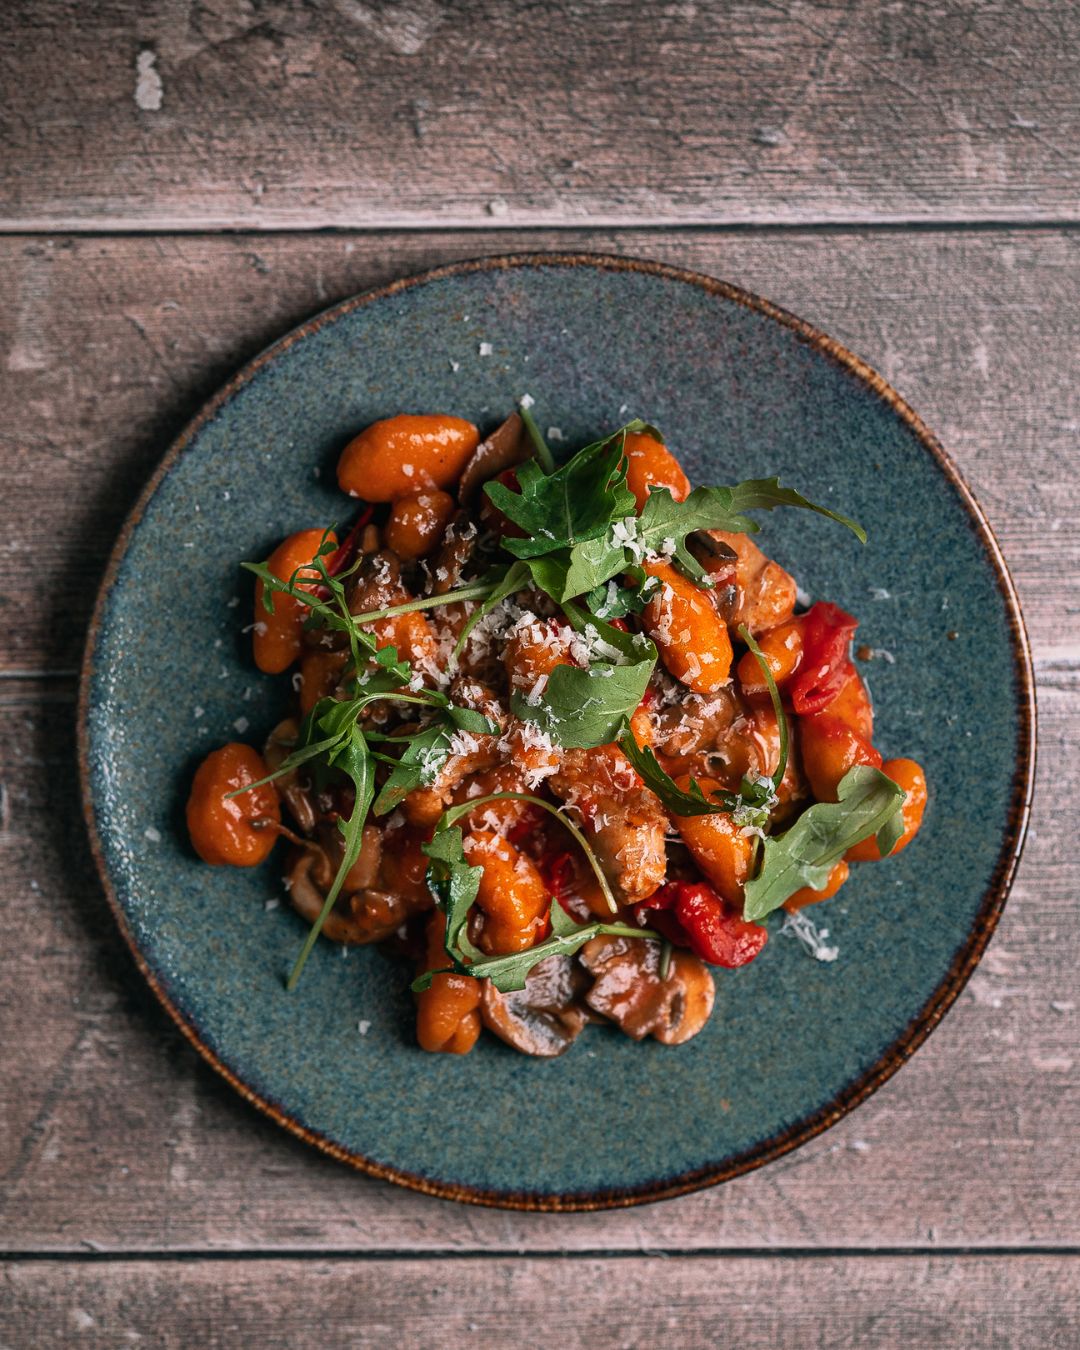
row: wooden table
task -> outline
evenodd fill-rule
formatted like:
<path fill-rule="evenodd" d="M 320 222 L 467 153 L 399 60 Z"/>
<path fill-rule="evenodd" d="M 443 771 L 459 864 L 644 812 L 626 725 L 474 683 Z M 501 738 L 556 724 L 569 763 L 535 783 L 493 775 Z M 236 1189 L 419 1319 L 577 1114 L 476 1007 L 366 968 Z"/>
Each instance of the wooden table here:
<path fill-rule="evenodd" d="M 798 0 L 634 4 L 632 0 L 326 0 L 155 0 L 86 7 L 72 0 L 26 0 L 6 6 L 0 41 L 0 389 L 2 396 L 0 743 L 0 1002 L 1 1342 L 6 1346 L 558 1345 L 1063 1347 L 1080 1345 L 1080 1010 L 1076 739 L 1080 718 L 1080 210 L 1080 5 L 932 0 L 918 6 Z M 150 997 L 118 937 L 87 857 L 73 767 L 75 675 L 94 589 L 118 525 L 172 435 L 230 372 L 296 321 L 348 294 L 451 258 L 539 248 L 606 250 L 657 258 L 734 280 L 806 316 L 880 368 L 943 437 L 994 524 L 1020 589 L 1038 665 L 1041 791 L 1025 859 L 1000 931 L 958 1006 L 910 1065 L 849 1120 L 765 1171 L 678 1201 L 609 1214 L 540 1217 L 458 1207 L 368 1181 L 301 1146 L 248 1108 L 197 1059 Z"/>

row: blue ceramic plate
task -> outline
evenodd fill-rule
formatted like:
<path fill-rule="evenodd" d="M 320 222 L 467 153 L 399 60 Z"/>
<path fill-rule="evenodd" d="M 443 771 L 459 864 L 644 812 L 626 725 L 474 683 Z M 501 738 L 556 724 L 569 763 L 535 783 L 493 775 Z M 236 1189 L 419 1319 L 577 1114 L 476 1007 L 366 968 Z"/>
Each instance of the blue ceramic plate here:
<path fill-rule="evenodd" d="M 248 366 L 205 409 L 167 454 L 119 539 L 98 602 L 82 677 L 81 756 L 86 810 L 100 872 L 123 931 L 156 994 L 198 1050 L 247 1098 L 297 1134 L 365 1171 L 436 1195 L 526 1209 L 594 1208 L 666 1197 L 729 1178 L 771 1160 L 823 1130 L 885 1081 L 934 1027 L 973 969 L 999 916 L 1021 847 L 1033 775 L 1033 707 L 1029 653 L 1013 588 L 985 519 L 932 435 L 878 375 L 810 326 L 737 288 L 652 263 L 608 257 L 537 255 L 454 265 L 342 303 L 295 331 Z M 242 631 L 252 598 L 237 561 L 264 557 L 286 532 L 343 519 L 351 506 L 335 491 L 334 462 L 345 441 L 367 422 L 401 411 L 449 410 L 490 428 L 526 391 L 571 448 L 637 414 L 659 425 L 696 483 L 775 475 L 863 522 L 870 534 L 866 548 L 831 523 L 794 511 L 767 516 L 763 542 L 813 597 L 830 598 L 862 618 L 859 640 L 892 655 L 865 666 L 877 708 L 877 742 L 887 755 L 910 755 L 926 765 L 932 795 L 917 843 L 887 864 L 859 868 L 839 898 L 815 914 L 840 956 L 821 964 L 777 928 L 762 958 L 741 972 L 718 972 L 717 1008 L 705 1032 L 678 1049 L 593 1026 L 563 1059 L 528 1060 L 487 1036 L 468 1057 L 428 1056 L 415 1047 L 408 971 L 376 950 L 319 945 L 294 995 L 281 984 L 306 929 L 282 899 L 277 860 L 251 872 L 204 867 L 187 844 L 181 812 L 195 763 L 211 748 L 236 737 L 259 744 L 283 705 L 281 684 L 256 672 Z"/>

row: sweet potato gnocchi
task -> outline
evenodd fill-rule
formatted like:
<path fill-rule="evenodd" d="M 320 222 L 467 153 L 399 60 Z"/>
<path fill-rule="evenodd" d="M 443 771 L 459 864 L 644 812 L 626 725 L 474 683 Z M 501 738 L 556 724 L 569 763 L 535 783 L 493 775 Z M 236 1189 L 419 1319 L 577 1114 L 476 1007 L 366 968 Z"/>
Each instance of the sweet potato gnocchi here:
<path fill-rule="evenodd" d="M 695 489 L 658 430 L 636 420 L 556 464 L 525 405 L 485 436 L 461 416 L 393 415 L 362 430 L 342 450 L 337 482 L 362 508 L 345 531 L 307 520 L 262 563 L 244 565 L 255 576 L 254 661 L 261 672 L 291 676 L 291 703 L 260 751 L 234 742 L 213 752 L 195 774 L 186 816 L 193 849 L 210 865 L 256 866 L 283 840 L 285 882 L 295 912 L 310 925 L 287 985 L 293 988 L 319 938 L 342 944 L 380 944 L 414 967 L 417 1041 L 425 1051 L 466 1054 L 486 1030 L 528 1055 L 562 1055 L 592 1021 L 675 1046 L 700 1032 L 715 1005 L 715 973 L 755 961 L 768 944 L 767 916 L 828 900 L 857 866 L 907 847 L 920 828 L 928 794 L 924 771 L 910 759 L 883 759 L 873 742 L 873 705 L 849 653 L 856 620 L 829 601 L 798 607 L 795 580 L 752 541 L 752 512 L 787 506 L 816 512 L 863 537 L 859 526 L 771 479 Z"/>

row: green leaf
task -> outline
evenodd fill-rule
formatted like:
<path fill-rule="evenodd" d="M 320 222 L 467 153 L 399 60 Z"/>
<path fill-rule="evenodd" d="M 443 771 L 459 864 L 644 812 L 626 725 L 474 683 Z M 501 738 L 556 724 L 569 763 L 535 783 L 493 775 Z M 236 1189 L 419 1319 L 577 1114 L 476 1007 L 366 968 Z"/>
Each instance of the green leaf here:
<path fill-rule="evenodd" d="M 823 888 L 832 869 L 848 849 L 868 837 L 887 829 L 886 839 L 892 837 L 894 816 L 901 815 L 906 793 L 876 768 L 858 764 L 847 771 L 838 787 L 838 803 L 818 803 L 808 808 L 788 831 L 763 841 L 762 862 L 758 875 L 745 886 L 744 920 L 760 921 L 802 887 Z"/>
<path fill-rule="evenodd" d="M 644 430 L 646 424 L 634 421 L 607 438 L 584 448 L 553 473 L 545 474 L 535 461 L 528 461 L 517 468 L 518 493 L 495 480 L 486 484 L 484 490 L 495 507 L 527 533 L 524 539 L 505 537 L 502 545 L 517 558 L 535 558 L 582 541 L 603 536 L 611 522 L 635 510 L 635 500 L 625 483 L 626 475 L 623 450 L 626 432 Z"/>
<path fill-rule="evenodd" d="M 456 962 L 481 955 L 464 934 L 469 912 L 475 901 L 483 871 L 482 867 L 469 865 L 464 855 L 462 830 L 458 827 L 449 827 L 436 833 L 429 843 L 422 845 L 422 850 L 430 859 L 427 875 L 428 886 L 447 919 L 445 947 L 449 956 Z"/>
<path fill-rule="evenodd" d="M 866 532 L 858 523 L 843 515 L 810 500 L 794 489 L 782 487 L 776 478 L 757 480 L 746 480 L 732 488 L 732 510 L 738 514 L 751 510 L 771 510 L 780 506 L 790 506 L 809 510 L 843 525 L 854 533 L 863 545 L 867 542 Z"/>
<path fill-rule="evenodd" d="M 657 578 L 647 576 L 643 569 L 635 564 L 623 568 L 623 584 L 612 578 L 598 585 L 583 595 L 583 603 L 597 617 L 610 620 L 641 613 L 661 584 Z"/>
<path fill-rule="evenodd" d="M 566 601 L 564 611 L 571 624 L 598 648 L 603 658 L 592 662 L 587 668 L 565 665 L 557 666 L 550 675 L 544 690 L 535 703 L 521 690 L 512 695 L 511 706 L 517 717 L 537 723 L 555 742 L 565 747 L 589 748 L 613 742 L 626 719 L 640 703 L 657 658 L 656 647 L 643 635 L 624 633 Z"/>
<path fill-rule="evenodd" d="M 478 711 L 456 705 L 450 704 L 446 710 L 446 715 L 455 727 L 475 735 L 491 735 L 498 734 L 500 729 L 496 723 Z"/>
<path fill-rule="evenodd" d="M 676 502 L 667 488 L 652 487 L 637 525 L 637 538 L 642 548 L 659 553 L 671 553 L 680 570 L 700 584 L 709 581 L 703 569 L 686 547 L 686 536 L 698 530 L 714 529 L 732 533 L 753 533 L 760 528 L 745 512 L 751 510 L 770 510 L 784 505 L 807 509 L 844 524 L 865 543 L 865 533 L 859 525 L 845 517 L 812 502 L 794 489 L 782 488 L 776 478 L 764 480 L 750 480 L 731 487 L 698 487 L 682 502 Z"/>
<path fill-rule="evenodd" d="M 417 788 L 435 782 L 450 753 L 451 733 L 444 725 L 434 725 L 409 738 L 391 773 L 385 782 L 373 806 L 375 816 L 382 816 L 394 810 L 408 794 Z"/>
<path fill-rule="evenodd" d="M 479 979 L 489 979 L 501 993 L 524 989 L 527 977 L 535 965 L 553 955 L 573 955 L 594 936 L 607 935 L 661 941 L 660 936 L 650 930 L 617 923 L 609 924 L 597 921 L 581 925 L 576 925 L 554 900 L 552 905 L 553 933 L 547 940 L 525 951 L 505 955 L 483 956 L 469 964 L 455 965 L 454 969 Z M 435 972 L 427 972 L 414 981 L 412 990 L 419 992 L 429 987 Z M 558 921 L 559 931 L 554 927 Z"/>
<path fill-rule="evenodd" d="M 645 784 L 657 797 L 668 812 L 681 817 L 688 817 L 732 812 L 741 801 L 738 795 L 726 790 L 707 796 L 696 781 L 691 777 L 688 791 L 682 790 L 660 765 L 650 747 L 639 746 L 627 724 L 616 742 Z"/>
<path fill-rule="evenodd" d="M 566 937 L 571 935 L 577 926 L 574 919 L 567 912 L 557 898 L 553 898 L 550 911 L 550 921 L 553 934 L 557 937 Z"/>
<path fill-rule="evenodd" d="M 360 727 L 354 724 L 332 753 L 332 762 L 350 777 L 355 790 L 354 806 L 347 820 L 339 821 L 339 827 L 344 837 L 343 857 L 333 883 L 326 896 L 322 910 L 310 930 L 287 981 L 286 987 L 290 992 L 295 988 L 311 952 L 341 890 L 346 876 L 359 857 L 362 847 L 363 829 L 371 803 L 374 789 L 374 763 Z"/>
<path fill-rule="evenodd" d="M 894 813 L 877 832 L 876 839 L 880 855 L 883 859 L 890 855 L 904 833 L 904 822 L 902 809 Z"/>

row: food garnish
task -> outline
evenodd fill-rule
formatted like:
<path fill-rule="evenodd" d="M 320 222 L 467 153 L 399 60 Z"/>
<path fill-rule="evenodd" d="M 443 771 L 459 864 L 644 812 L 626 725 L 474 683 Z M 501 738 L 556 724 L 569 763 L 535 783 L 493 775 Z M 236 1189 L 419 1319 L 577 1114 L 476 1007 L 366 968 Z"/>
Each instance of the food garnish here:
<path fill-rule="evenodd" d="M 317 913 L 285 983 L 293 990 L 324 927 L 347 941 L 395 941 L 419 955 L 420 1040 L 426 1047 L 464 1053 L 474 1044 L 483 1018 L 504 1038 L 518 1014 L 471 991 L 482 980 L 503 995 L 524 990 L 532 973 L 573 1001 L 598 970 L 610 990 L 625 959 L 629 980 L 662 986 L 675 974 L 698 990 L 702 1021 L 713 1004 L 691 963 L 732 969 L 753 960 L 766 944 L 769 913 L 829 896 L 847 877 L 847 862 L 905 847 L 921 822 L 926 782 L 912 761 L 883 762 L 872 744 L 872 708 L 848 651 L 857 620 L 824 601 L 796 614 L 794 581 L 749 539 L 760 527 L 751 514 L 787 506 L 827 517 L 866 541 L 860 525 L 771 478 L 692 489 L 656 427 L 635 419 L 557 464 L 526 405 L 486 440 L 462 418 L 403 417 L 374 424 L 345 447 L 339 477 L 348 491 L 371 501 L 340 537 L 333 527 L 292 535 L 267 562 L 242 564 L 257 579 L 256 654 L 265 670 L 282 670 L 298 658 L 300 715 L 272 736 L 266 765 L 247 746 L 229 749 L 240 770 L 215 769 L 198 779 L 189 812 L 194 846 L 209 861 L 257 862 L 277 832 L 296 843 L 306 912 Z M 674 1044 L 700 1029 L 652 1015 L 615 1021 Z M 561 1053 L 587 1019 L 584 1010 L 552 1013 L 562 1032 L 532 1039 Z M 243 847 L 217 844 L 218 821 L 243 831 Z M 280 824 L 278 789 L 299 833 Z M 658 956 L 630 961 L 640 943 L 653 944 Z"/>

